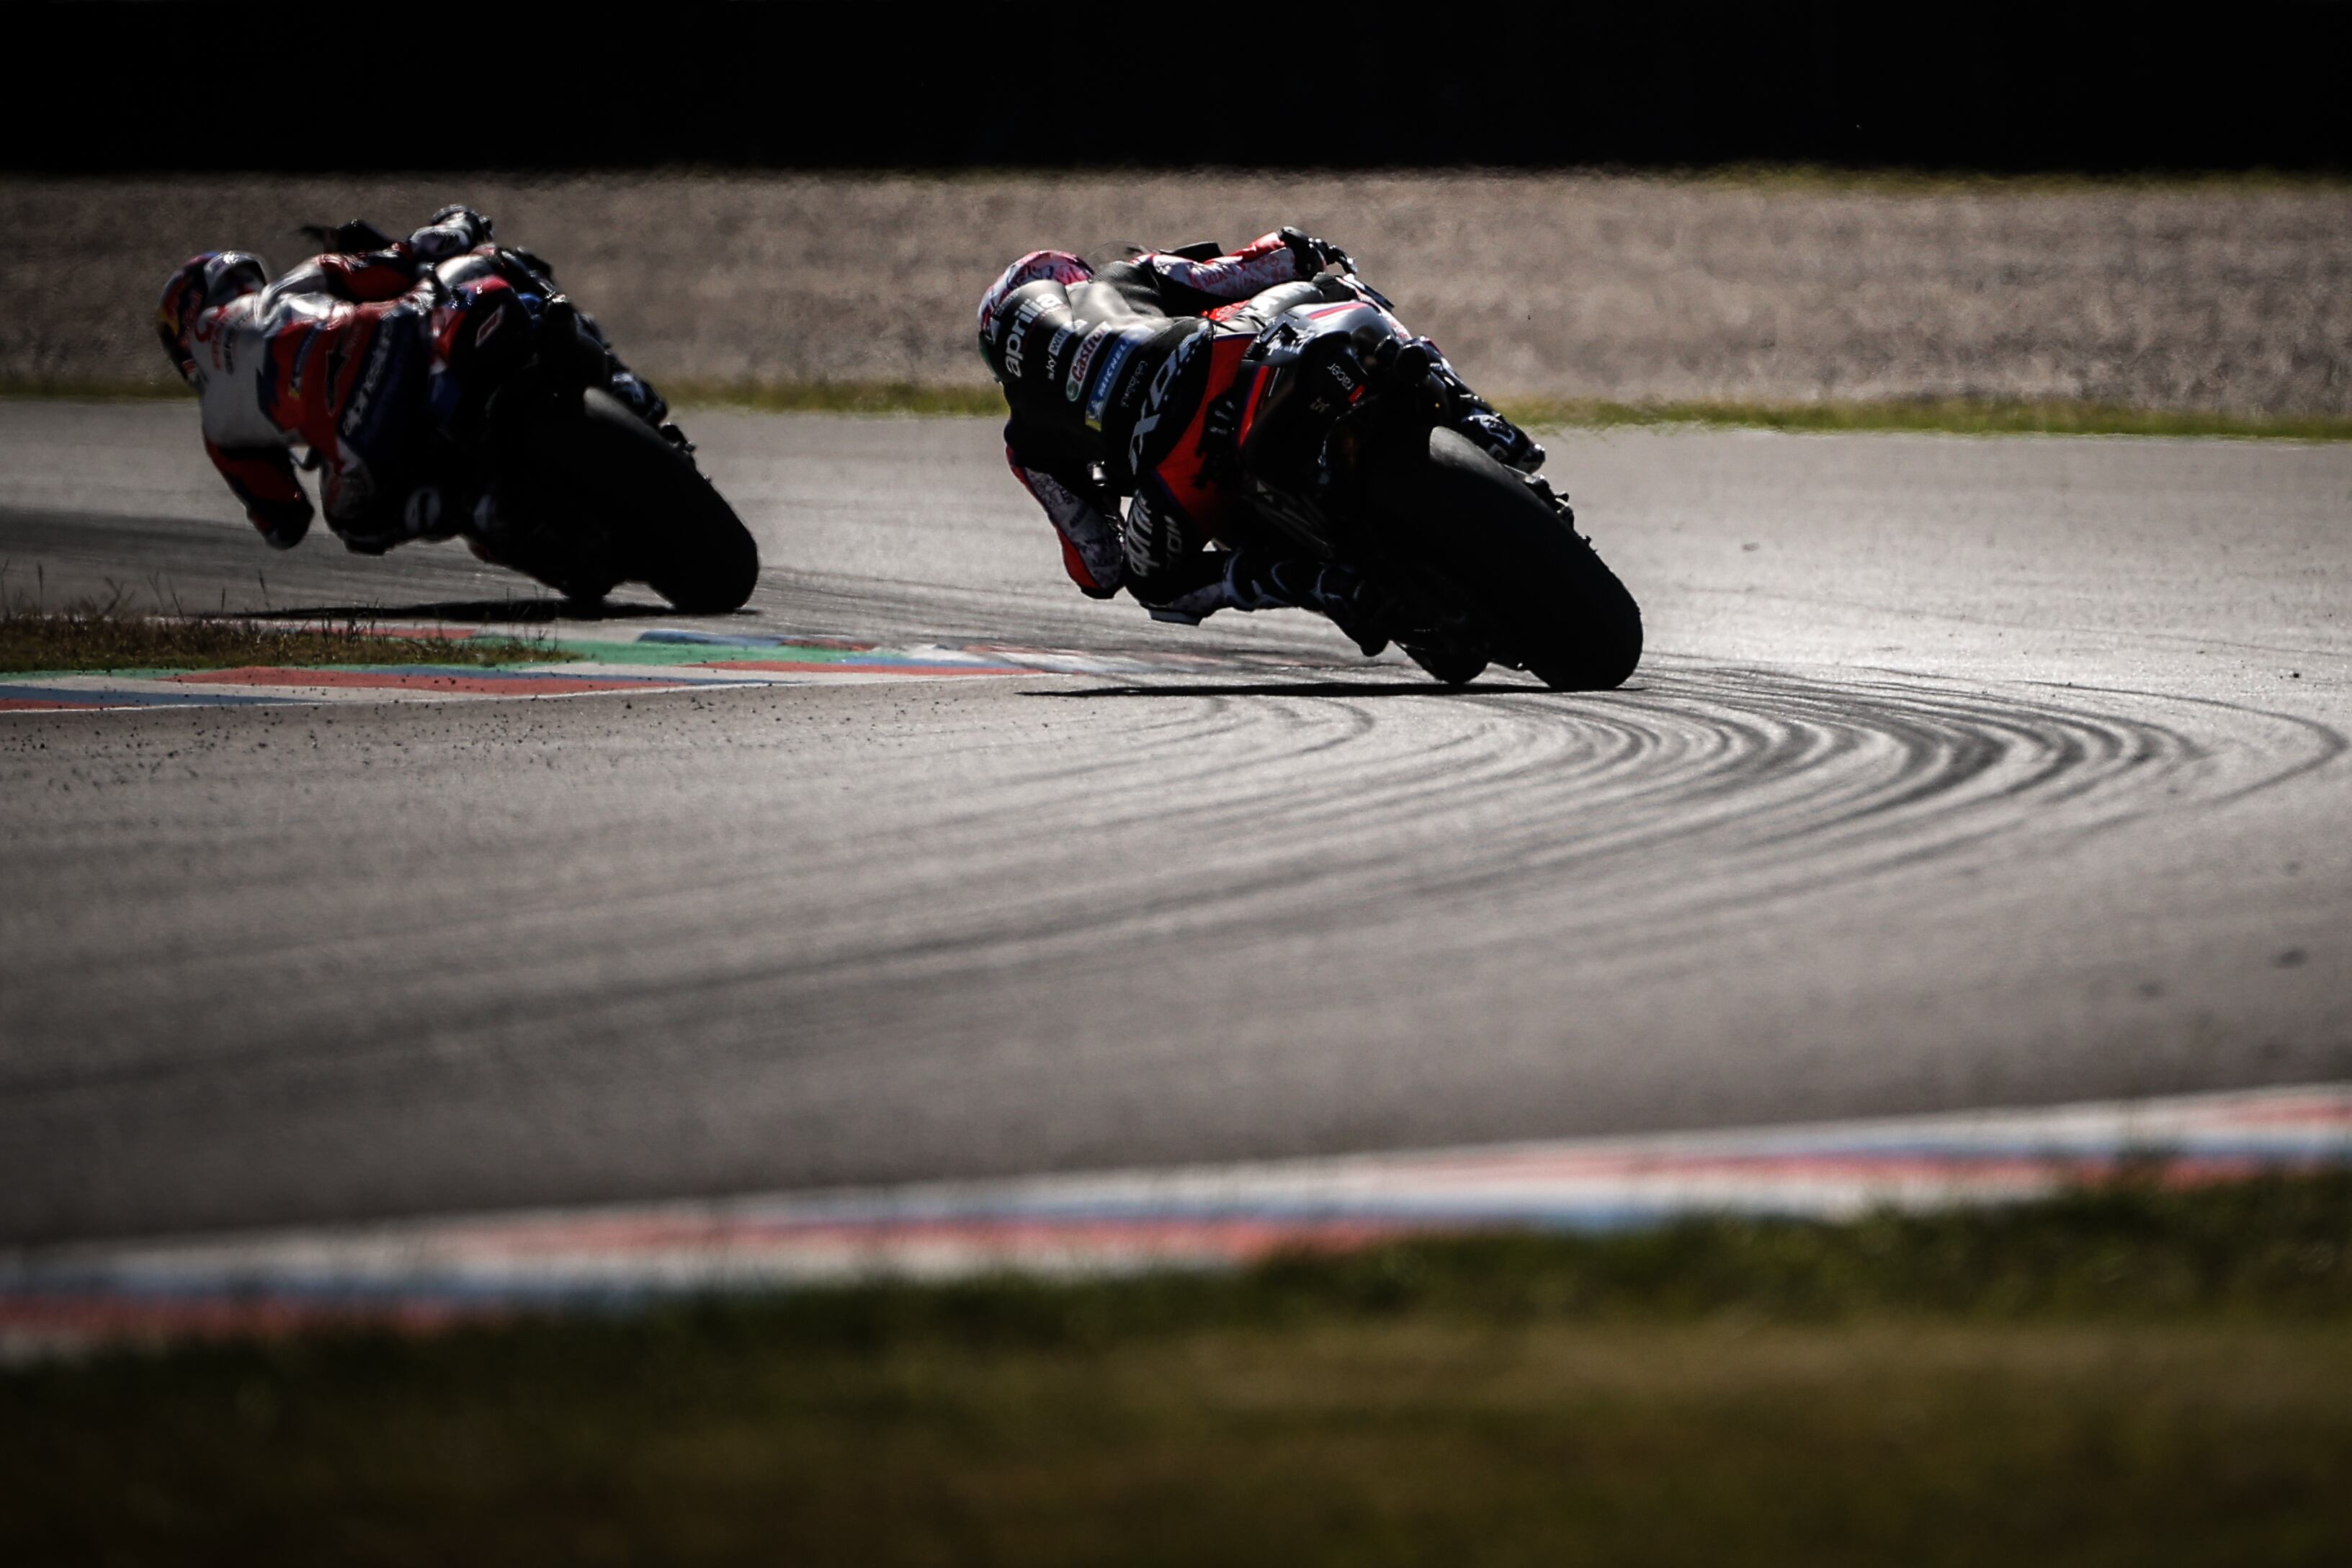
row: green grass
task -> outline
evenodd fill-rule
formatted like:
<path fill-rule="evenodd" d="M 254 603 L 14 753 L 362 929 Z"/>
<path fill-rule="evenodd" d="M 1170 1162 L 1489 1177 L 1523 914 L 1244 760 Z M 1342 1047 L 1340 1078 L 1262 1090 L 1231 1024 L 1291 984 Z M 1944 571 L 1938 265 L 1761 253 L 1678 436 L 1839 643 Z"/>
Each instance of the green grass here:
<path fill-rule="evenodd" d="M 1549 428 L 1602 428 L 1627 425 L 1689 424 L 1810 432 L 1901 431 L 1975 434 L 2034 434 L 2352 441 L 2352 416 L 2244 414 L 2136 409 L 2085 402 L 1944 400 L 1782 404 L 1727 402 L 1623 403 L 1592 400 L 1506 398 L 1502 410 L 1520 423 Z M 700 384 L 679 383 L 671 394 L 682 406 L 734 407 L 758 411 L 1003 416 L 1006 407 L 995 388 L 865 382 Z"/>
<path fill-rule="evenodd" d="M 1551 428 L 1687 424 L 1805 432 L 1904 431 L 1980 434 L 2027 434 L 2276 439 L 2315 442 L 2352 441 L 2352 416 L 2153 410 L 2067 401 L 2014 402 L 1963 399 L 1801 403 L 1694 401 L 1643 403 L 1528 397 L 1502 399 L 1503 411 L 1524 424 Z M 1006 409 L 994 386 L 874 382 L 664 382 L 664 392 L 682 408 L 746 409 L 757 412 L 1002 417 Z M 0 383 L 0 398 L 144 399 L 186 395 L 175 382 L 22 382 Z"/>
<path fill-rule="evenodd" d="M 1840 402 L 1801 404 L 1696 402 L 1630 404 L 1585 400 L 1506 399 L 1502 410 L 1519 423 L 1548 428 L 1688 424 L 1801 432 L 1897 431 L 1989 435 L 2012 434 L 2277 439 L 2314 442 L 2352 441 L 2352 416 L 2244 414 L 2137 409 L 2085 402 L 1937 400 L 1912 402 Z"/>
<path fill-rule="evenodd" d="M 1430 1241 L 1221 1276 L 1168 1275 L 1118 1282 L 876 1286 L 680 1304 L 634 1316 L 523 1322 L 415 1341 L 365 1334 L 100 1358 L 0 1375 L 0 1561 L 300 1562 L 1881 1563 L 2337 1563 L 2352 1552 L 2352 1179 L 2330 1177 L 2176 1195 L 2150 1184 L 2014 1210 L 1826 1226 L 1701 1221 L 1641 1236 Z"/>
<path fill-rule="evenodd" d="M 205 669 L 415 664 L 472 666 L 569 661 L 578 657 L 542 636 L 471 636 L 449 639 L 381 635 L 364 620 L 287 626 L 226 616 L 162 617 L 126 612 L 112 605 L 84 604 L 49 612 L 20 602 L 0 609 L 0 673 L 156 672 Z"/>

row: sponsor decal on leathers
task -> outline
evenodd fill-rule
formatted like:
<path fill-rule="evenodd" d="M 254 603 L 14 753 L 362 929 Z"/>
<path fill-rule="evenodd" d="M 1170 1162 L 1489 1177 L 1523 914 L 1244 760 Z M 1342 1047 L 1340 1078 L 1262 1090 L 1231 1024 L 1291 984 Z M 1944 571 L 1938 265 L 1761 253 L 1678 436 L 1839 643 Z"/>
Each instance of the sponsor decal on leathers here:
<path fill-rule="evenodd" d="M 1155 334 L 1164 323 L 1152 321 L 1128 325 L 1118 332 L 1100 371 L 1094 376 L 1087 410 L 1087 423 L 1098 430 L 1113 392 L 1119 382 L 1121 371 L 1139 345 Z"/>
<path fill-rule="evenodd" d="M 1076 402 L 1085 394 L 1087 373 L 1104 341 L 1115 335 L 1115 328 L 1107 323 L 1094 328 L 1080 343 L 1073 358 L 1066 378 L 1065 392 L 1066 401 Z"/>
<path fill-rule="evenodd" d="M 1013 314 L 1005 337 L 1003 348 L 1003 371 L 1008 378 L 1018 379 L 1023 375 L 1024 350 L 1030 344 L 1033 327 L 1051 322 L 1058 317 L 1066 319 L 1070 315 L 1067 302 L 1048 293 L 1040 293 L 1024 300 Z"/>
<path fill-rule="evenodd" d="M 393 342 L 389 323 L 379 322 L 375 340 L 371 346 L 368 364 L 358 394 L 349 407 L 341 426 L 341 434 L 347 438 L 358 433 L 363 428 L 370 406 L 381 382 L 392 353 Z"/>
<path fill-rule="evenodd" d="M 1142 465 L 1142 454 L 1148 436 L 1156 429 L 1163 414 L 1165 400 L 1192 356 L 1211 335 L 1211 329 L 1205 323 L 1184 339 L 1169 355 L 1154 377 L 1130 437 L 1128 455 L 1129 471 L 1139 474 Z"/>

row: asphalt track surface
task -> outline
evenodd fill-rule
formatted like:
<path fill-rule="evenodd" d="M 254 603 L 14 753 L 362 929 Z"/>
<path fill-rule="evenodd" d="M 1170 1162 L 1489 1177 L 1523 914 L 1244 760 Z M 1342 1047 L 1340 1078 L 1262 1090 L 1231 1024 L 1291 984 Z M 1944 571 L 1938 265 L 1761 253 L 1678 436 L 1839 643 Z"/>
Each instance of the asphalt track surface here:
<path fill-rule="evenodd" d="M 987 423 L 704 415 L 692 422 L 711 472 L 758 532 L 770 569 L 751 610 L 725 625 L 895 641 L 997 639 L 1198 664 L 1150 678 L 1043 676 L 439 705 L 0 716 L 0 1240 L 22 1241 L 944 1176 L 972 1176 L 2033 1103 L 2352 1078 L 2352 450 L 2260 444 L 1622 432 L 1558 436 L 1552 467 L 1647 613 L 1652 654 L 1622 692 L 1549 695 L 1512 675 L 1447 693 L 1292 612 L 1174 630 L 1073 593 Z M 540 595 L 447 546 L 348 559 L 327 538 L 271 556 L 215 489 L 184 406 L 0 403 L 0 549 L 10 591 L 60 601 L 114 584 L 199 609 L 367 609 L 461 620 L 546 614 Z"/>

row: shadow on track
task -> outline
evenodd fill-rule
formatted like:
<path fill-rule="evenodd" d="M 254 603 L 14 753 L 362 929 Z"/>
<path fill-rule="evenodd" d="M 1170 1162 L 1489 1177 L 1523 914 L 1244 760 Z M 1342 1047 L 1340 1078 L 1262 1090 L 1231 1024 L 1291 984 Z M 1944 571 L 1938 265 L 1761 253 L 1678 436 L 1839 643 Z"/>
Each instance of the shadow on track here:
<path fill-rule="evenodd" d="M 667 605 L 633 602 L 607 602 L 592 606 L 551 597 L 541 599 L 432 602 L 406 605 L 378 604 L 291 607 L 239 612 L 236 618 L 261 621 L 344 621 L 424 620 L 467 623 L 548 624 L 559 622 L 595 622 L 649 618 L 713 620 L 722 617 L 693 615 Z"/>
<path fill-rule="evenodd" d="M 1451 686 L 1426 681 L 1371 683 L 1344 680 L 1291 682 L 1128 685 L 1031 692 L 1024 695 L 1061 699 L 1146 698 L 1236 696 L 1358 698 L 1362 697 L 1412 697 L 1431 698 L 1518 696 L 1528 698 L 1593 695 L 1554 692 L 1544 686 L 1475 683 Z"/>

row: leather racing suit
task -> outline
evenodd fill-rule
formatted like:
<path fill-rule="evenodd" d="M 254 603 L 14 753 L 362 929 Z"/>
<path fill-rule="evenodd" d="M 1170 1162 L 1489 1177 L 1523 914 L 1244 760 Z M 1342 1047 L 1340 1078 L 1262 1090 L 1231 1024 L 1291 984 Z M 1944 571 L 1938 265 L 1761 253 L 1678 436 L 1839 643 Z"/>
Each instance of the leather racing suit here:
<path fill-rule="evenodd" d="M 315 256 L 264 287 L 203 311 L 187 337 L 207 454 L 268 544 L 288 549 L 303 538 L 312 517 L 289 446 L 308 446 L 329 526 L 354 551 L 375 554 L 409 538 L 450 538 L 482 500 L 445 492 L 433 443 L 462 402 L 470 372 L 522 350 L 532 335 L 519 317 L 541 318 L 547 301 L 515 288 L 488 267 L 443 266 L 470 254 L 488 256 L 492 225 L 480 214 L 461 207 L 446 209 L 404 240 L 389 241 L 363 223 L 344 225 L 338 237 L 362 235 L 383 244 Z M 572 311 L 580 337 L 607 360 L 609 388 L 649 423 L 660 427 L 667 411 L 658 394 L 614 360 L 591 318 Z"/>
<path fill-rule="evenodd" d="M 980 347 L 1012 408 L 1005 432 L 1007 463 L 1057 529 L 1067 575 L 1089 597 L 1109 598 L 1124 588 L 1158 619 L 1193 622 L 1219 609 L 1312 608 L 1328 614 L 1371 653 L 1381 644 L 1359 576 L 1342 564 L 1275 559 L 1262 550 L 1213 549 L 1227 498 L 1217 481 L 1206 428 L 1217 399 L 1243 371 L 1243 354 L 1265 322 L 1251 312 L 1251 299 L 1265 290 L 1311 278 L 1346 254 L 1296 229 L 1282 229 L 1226 255 L 1212 245 L 1132 253 L 1098 269 L 1071 253 L 1038 250 L 1013 262 L 984 293 L 978 312 Z M 1461 392 L 1458 429 L 1507 465 L 1531 476 L 1544 458 L 1541 447 L 1472 395 L 1423 339 L 1433 362 Z"/>

